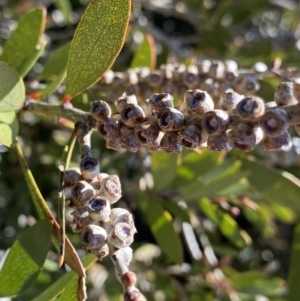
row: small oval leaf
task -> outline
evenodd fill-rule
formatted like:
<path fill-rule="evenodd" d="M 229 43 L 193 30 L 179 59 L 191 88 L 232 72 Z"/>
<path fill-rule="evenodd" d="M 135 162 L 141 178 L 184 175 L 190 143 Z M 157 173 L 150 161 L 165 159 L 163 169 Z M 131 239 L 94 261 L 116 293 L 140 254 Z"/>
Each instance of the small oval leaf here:
<path fill-rule="evenodd" d="M 10 147 L 18 133 L 18 128 L 19 130 L 17 117 L 15 111 L 9 111 L 7 112 L 0 112 L 0 144 Z"/>
<path fill-rule="evenodd" d="M 68 42 L 57 50 L 53 54 L 47 61 L 44 66 L 44 67 L 43 71 L 39 74 L 37 78 L 40 80 L 45 80 L 50 82 L 55 80 L 59 75 L 60 74 L 66 70 L 70 47 L 70 42 Z"/>
<path fill-rule="evenodd" d="M 13 31 L 9 39 L 4 46 L 3 51 L 1 58 L 4 61 L 8 63 L 19 71 L 22 67 L 24 63 L 28 61 L 36 51 L 40 43 L 41 38 L 45 28 L 46 14 L 46 8 L 36 8 L 25 15 L 19 22 L 17 27 L 15 31 Z"/>
<path fill-rule="evenodd" d="M 29 288 L 35 280 L 40 272 L 46 258 L 50 244 L 52 228 L 52 223 L 45 220 L 41 220 L 30 228 L 14 243 L 7 256 L 0 274 L 0 296 L 5 297 L 15 295 Z"/>
<path fill-rule="evenodd" d="M 24 84 L 22 79 L 18 73 L 15 69 L 4 62 L 0 61 L 0 111 L 10 111 L 19 109 L 25 99 L 25 89 Z"/>
<path fill-rule="evenodd" d="M 151 230 L 158 244 L 171 261 L 181 265 L 183 259 L 183 255 L 182 246 L 178 236 L 175 231 L 170 216 L 163 208 L 154 197 L 152 199 L 150 195 L 146 195 L 139 203 L 144 215 Z"/>
<path fill-rule="evenodd" d="M 44 49 L 46 45 L 46 41 L 42 42 L 40 46 L 32 52 L 32 53 L 24 62 L 20 68 L 18 68 L 19 74 L 24 78 L 27 74 L 33 67 L 41 55 L 44 50 Z"/>
<path fill-rule="evenodd" d="M 132 68 L 143 67 L 147 67 L 151 70 L 155 69 L 156 61 L 156 52 L 155 43 L 153 38 L 151 34 L 145 34 L 143 40 L 139 45 L 136 51 L 130 66 Z"/>
<path fill-rule="evenodd" d="M 129 19 L 130 11 L 130 0 L 112 0 L 108 1 L 100 0 L 95 0 L 90 2 L 76 30 L 71 46 L 67 70 L 67 79 L 66 96 L 73 97 L 82 92 L 99 80 L 102 75 L 110 68 L 123 45 Z"/>

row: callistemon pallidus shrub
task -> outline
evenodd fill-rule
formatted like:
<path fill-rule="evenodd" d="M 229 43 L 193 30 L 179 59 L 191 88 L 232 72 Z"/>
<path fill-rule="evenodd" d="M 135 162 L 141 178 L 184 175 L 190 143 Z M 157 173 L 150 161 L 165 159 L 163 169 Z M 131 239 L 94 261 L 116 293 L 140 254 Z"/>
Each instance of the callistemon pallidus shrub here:
<path fill-rule="evenodd" d="M 295 144 L 295 133 L 300 134 L 300 72 L 295 69 L 281 69 L 279 59 L 275 60 L 272 65 L 256 64 L 251 69 L 243 69 L 233 60 L 211 59 L 191 57 L 183 63 L 178 62 L 185 41 L 190 44 L 190 37 L 160 36 L 156 43 L 163 39 L 171 50 L 165 64 L 157 63 L 156 48 L 150 34 L 146 34 L 149 25 L 145 11 L 186 16 L 196 30 L 198 15 L 191 10 L 189 4 L 179 2 L 171 9 L 173 2 L 143 1 L 136 6 L 135 1 L 119 0 L 92 0 L 88 4 L 70 44 L 66 44 L 51 55 L 56 42 L 44 38 L 61 15 L 56 11 L 63 6 L 66 24 L 60 23 L 59 28 L 73 33 L 73 27 L 67 22 L 77 19 L 77 10 L 67 18 L 69 1 L 46 1 L 51 13 L 46 20 L 46 8 L 37 8 L 27 14 L 5 44 L 1 44 L 16 23 L 5 22 L 11 13 L 3 9 L 4 21 L 0 28 L 0 151 L 6 150 L 17 136 L 16 123 L 17 117 L 27 125 L 34 119 L 33 114 L 51 119 L 61 125 L 73 127 L 72 141 L 79 140 L 79 154 L 73 168 L 68 168 L 72 152 L 71 141 L 66 145 L 59 169 L 58 201 L 60 205 L 60 228 L 37 188 L 17 141 L 16 147 L 27 182 L 31 183 L 31 193 L 50 229 L 48 243 L 52 237 L 60 252 L 59 267 L 65 262 L 77 273 L 76 288 L 72 299 L 85 300 L 85 259 L 105 265 L 108 256 L 113 262 L 115 273 L 123 288 L 124 301 L 146 301 L 141 291 L 156 300 L 188 300 L 191 295 L 198 300 L 225 298 L 236 301 L 264 298 L 261 289 L 268 286 L 252 280 L 247 280 L 255 289 L 238 284 L 241 275 L 237 274 L 229 281 L 229 274 L 241 273 L 238 268 L 232 273 L 226 270 L 235 259 L 245 258 L 244 250 L 251 258 L 248 263 L 242 262 L 242 271 L 257 263 L 252 257 L 251 238 L 244 226 L 243 217 L 254 227 L 266 228 L 275 215 L 285 218 L 293 214 L 284 207 L 287 198 L 297 213 L 297 189 L 285 192 L 279 205 L 274 200 L 284 190 L 283 179 L 299 188 L 300 184 L 284 172 L 266 178 L 268 187 L 264 187 L 262 167 L 250 156 L 233 149 L 257 155 L 256 149 L 272 156 L 285 153 Z M 298 39 L 297 30 L 290 36 L 290 30 L 296 26 L 297 18 L 291 22 L 285 6 L 278 29 L 280 40 L 273 37 L 277 15 L 272 13 L 252 19 L 254 3 L 251 7 L 251 17 L 242 19 L 251 23 L 251 33 L 237 36 L 233 44 L 229 41 L 236 33 L 234 28 L 222 43 L 234 53 L 224 53 L 224 57 L 236 55 L 236 60 L 242 60 L 237 48 L 252 47 L 261 39 L 252 39 L 255 29 L 280 48 L 281 38 Z M 226 24 L 239 22 L 228 0 L 225 6 L 219 1 L 203 1 L 200 19 L 207 13 L 213 15 L 194 37 L 210 35 L 215 39 L 213 28 L 219 21 L 225 33 L 230 26 Z M 0 297 L 19 294 L 39 271 L 26 278 L 28 271 L 15 263 L 18 256 L 11 266 L 0 271 Z M 141 237 L 145 221 L 163 256 L 146 260 L 132 249 L 147 247 L 152 238 Z M 132 44 L 129 51 L 137 50 L 131 63 L 122 67 L 122 72 L 109 70 L 123 47 L 126 33 Z M 82 264 L 77 253 L 65 236 L 63 219 L 66 206 L 69 226 L 86 252 L 92 254 L 85 257 Z M 212 53 L 216 58 L 223 50 L 206 44 L 206 39 L 194 53 Z M 33 136 L 31 152 L 43 155 L 42 162 L 49 160 L 44 148 Z M 269 297 L 282 298 L 286 292 L 277 293 L 285 284 L 270 284 Z M 126 157 L 134 161 L 129 172 L 119 169 L 117 159 Z M 255 201 L 264 199 L 270 202 L 271 214 L 267 214 Z M 221 233 L 237 250 L 226 251 L 217 231 Z M 63 291 L 56 292 L 49 300 L 61 294 L 63 300 L 73 287 L 69 281 Z M 0 208 L 8 194 L 0 182 Z M 261 269 L 266 276 L 277 264 L 271 264 Z M 5 295 L 10 288 L 17 282 L 21 289 Z M 86 111 L 76 108 L 87 103 L 91 105 Z M 43 235 L 38 234 L 33 241 L 36 246 Z M 101 145 L 91 145 L 92 135 Z M 142 44 L 136 45 L 139 35 L 144 37 Z M 27 137 L 26 128 L 20 127 L 22 136 Z M 251 191 L 253 200 L 243 194 Z M 2 0 L 1 8 L 11 5 Z M 25 275 L 26 280 L 17 281 L 20 275 Z M 10 164 L 2 173 L 11 172 Z M 16 191 L 23 190 L 13 181 Z M 165 278 L 171 288 L 165 290 Z M 229 12 L 221 18 L 223 8 Z M 25 144 L 25 157 L 30 153 Z M 116 158 L 105 160 L 113 153 Z M 212 244 L 208 232 L 214 235 Z M 22 258 L 26 252 L 17 251 Z M 102 282 L 97 288 L 104 291 Z M 299 49 L 299 40 L 293 42 Z M 181 235 L 187 244 L 181 244 Z M 105 272 L 111 270 L 108 262 Z M 7 129 L 11 130 L 11 137 L 6 133 Z"/>

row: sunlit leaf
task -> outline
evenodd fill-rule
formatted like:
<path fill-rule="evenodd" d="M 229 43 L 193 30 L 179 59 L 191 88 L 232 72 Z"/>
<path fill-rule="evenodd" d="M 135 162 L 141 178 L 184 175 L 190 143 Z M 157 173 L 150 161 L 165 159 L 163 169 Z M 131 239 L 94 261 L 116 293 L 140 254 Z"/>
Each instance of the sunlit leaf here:
<path fill-rule="evenodd" d="M 41 219 L 47 219 L 53 222 L 53 243 L 59 251 L 60 235 L 60 228 L 43 197 L 29 168 L 23 154 L 20 144 L 16 140 L 15 145 L 17 153 L 24 176 L 30 193 L 35 207 Z M 81 276 L 85 276 L 85 272 L 82 266 L 77 253 L 73 246 L 67 237 L 65 241 L 66 246 L 65 255 L 65 261 L 77 274 Z"/>
<path fill-rule="evenodd" d="M 0 297 L 15 295 L 29 288 L 36 279 L 42 268 L 48 252 L 51 239 L 52 223 L 45 220 L 40 220 L 40 221 L 23 233 L 21 237 L 14 243 L 7 256 L 0 274 Z"/>
<path fill-rule="evenodd" d="M 66 70 L 70 47 L 70 42 L 69 42 L 65 44 L 52 54 L 45 64 L 43 70 L 38 76 L 37 78 L 40 80 L 53 81 L 63 72 Z"/>
<path fill-rule="evenodd" d="M 55 4 L 58 9 L 63 13 L 64 19 L 66 23 L 69 23 L 70 19 L 70 16 L 72 12 L 72 7 L 70 1 L 71 0 L 55 0 Z"/>
<path fill-rule="evenodd" d="M 24 84 L 22 79 L 15 69 L 4 62 L 0 61 L 0 111 L 7 111 L 18 110 L 24 101 L 25 99 L 25 89 Z"/>
<path fill-rule="evenodd" d="M 13 142 L 15 138 L 18 133 L 18 122 L 17 117 L 15 111 L 9 111 L 7 112 L 0 112 L 0 144 L 2 144 L 9 147 Z"/>
<path fill-rule="evenodd" d="M 41 91 L 38 92 L 38 96 L 40 97 L 48 95 L 56 91 L 57 89 L 65 79 L 67 70 L 67 65 L 70 47 L 70 42 L 64 45 L 55 52 L 49 59 L 46 63 L 42 72 L 38 76 L 38 80 L 45 80 L 47 83 L 47 87 Z"/>
<path fill-rule="evenodd" d="M 208 183 L 202 183 L 201 179 L 198 179 L 182 187 L 179 187 L 179 192 L 180 190 L 182 196 L 187 200 L 195 200 L 199 198 L 207 196 L 208 197 L 223 195 L 224 197 L 226 194 L 226 190 L 230 185 L 231 187 L 227 195 L 230 195 L 234 191 L 240 191 L 240 187 L 247 188 L 247 185 L 240 186 L 243 182 L 248 173 L 246 172 L 238 172 L 223 178 L 218 178 L 215 180 Z M 235 188 L 236 185 L 236 190 Z"/>
<path fill-rule="evenodd" d="M 151 70 L 155 69 L 156 61 L 156 54 L 155 43 L 153 38 L 151 34 L 147 34 L 143 35 L 144 39 L 143 40 L 139 45 L 135 53 L 132 61 L 130 66 L 131 68 L 142 67 L 147 67 Z"/>
<path fill-rule="evenodd" d="M 145 217 L 153 235 L 164 253 L 166 254 L 171 261 L 179 264 L 182 263 L 183 257 L 183 253 L 181 243 L 178 236 L 175 232 L 172 222 L 172 218 L 163 208 L 155 198 L 155 196 L 151 196 L 151 193 L 146 196 L 145 194 L 143 199 L 139 200 L 139 204 L 142 211 Z"/>
<path fill-rule="evenodd" d="M 45 28 L 46 12 L 46 8 L 36 8 L 27 13 L 19 22 L 17 28 L 12 33 L 9 39 L 5 44 L 3 49 L 3 53 L 1 59 L 17 69 L 19 72 L 28 61 L 40 47 L 41 38 Z"/>
<path fill-rule="evenodd" d="M 203 213 L 213 221 L 215 225 L 217 225 L 222 234 L 230 240 L 232 244 L 237 247 L 242 248 L 246 247 L 251 243 L 251 239 L 245 231 L 241 230 L 235 220 L 227 213 L 222 210 L 217 204 L 213 204 L 213 202 L 207 198 L 202 198 L 198 203 Z"/>
<path fill-rule="evenodd" d="M 187 150 L 183 150 L 183 152 L 178 155 L 178 165 L 176 177 L 172 183 L 174 187 L 184 186 L 185 184 L 189 184 L 192 180 L 200 178 L 204 175 L 209 172 L 217 166 L 222 163 L 222 159 L 224 155 L 220 152 L 212 153 L 204 150 L 203 152 L 199 153 L 193 151 Z"/>
<path fill-rule="evenodd" d="M 274 217 L 271 210 L 270 209 L 267 205 L 265 206 L 262 204 L 258 204 L 260 205 L 255 208 L 245 206 L 242 208 L 243 216 L 251 223 L 264 235 L 269 236 L 274 235 L 275 231 L 275 227 L 273 219 Z"/>
<path fill-rule="evenodd" d="M 257 295 L 262 295 L 270 297 L 275 296 L 282 296 L 286 291 L 286 283 L 281 279 L 277 277 L 271 277 L 262 273 L 263 272 L 255 271 L 238 272 L 229 267 L 224 267 L 223 271 L 230 281 L 231 285 L 235 287 L 238 292 L 246 293 L 251 294 L 253 298 Z"/>
<path fill-rule="evenodd" d="M 241 166 L 241 162 L 234 159 L 228 159 L 223 163 L 217 166 L 213 167 L 206 173 L 201 177 L 201 183 L 202 181 L 205 185 L 206 184 L 217 179 L 226 177 L 237 172 L 240 168 Z"/>
<path fill-rule="evenodd" d="M 91 1 L 86 10 L 79 23 L 72 41 L 71 46 L 67 70 L 67 80 L 66 95 L 72 97 L 82 92 L 99 80 L 102 75 L 110 68 L 120 51 L 123 44 L 128 24 L 130 12 L 130 5 L 131 1 L 127 0 L 113 0 L 109 1 L 103 0 Z"/>
<path fill-rule="evenodd" d="M 28 58 L 22 65 L 18 70 L 20 75 L 24 78 L 27 74 L 33 67 L 41 55 L 44 50 L 45 46 L 46 46 L 46 42 L 42 42 L 40 46 L 32 52 L 32 53 Z"/>
<path fill-rule="evenodd" d="M 72 277 L 72 278 L 68 283 L 60 296 L 59 295 L 58 301 L 64 301 L 83 300 L 78 297 L 79 275 L 76 275 Z"/>
<path fill-rule="evenodd" d="M 79 280 L 79 276 L 73 271 L 69 271 L 53 283 L 38 296 L 33 299 L 32 301 L 48 301 L 53 299 L 62 293 L 68 286 L 70 282 L 78 281 Z M 82 263 L 83 267 L 87 270 L 94 262 L 98 260 L 96 256 L 91 254 L 88 254 L 82 261 Z M 77 295 L 73 295 L 74 298 L 69 300 L 77 300 Z"/>
<path fill-rule="evenodd" d="M 277 204 L 272 204 L 271 207 L 277 219 L 284 223 L 290 224 L 294 223 L 297 217 L 293 210 L 285 206 L 284 206 Z"/>
<path fill-rule="evenodd" d="M 279 172 L 270 169 L 263 165 L 251 160 L 243 159 L 242 162 L 242 168 L 246 171 L 250 172 L 247 178 L 250 183 L 265 199 L 267 201 L 271 204 L 276 203 L 291 208 L 295 213 L 300 214 L 299 198 L 300 192 L 300 180 L 290 174 L 286 172 Z"/>

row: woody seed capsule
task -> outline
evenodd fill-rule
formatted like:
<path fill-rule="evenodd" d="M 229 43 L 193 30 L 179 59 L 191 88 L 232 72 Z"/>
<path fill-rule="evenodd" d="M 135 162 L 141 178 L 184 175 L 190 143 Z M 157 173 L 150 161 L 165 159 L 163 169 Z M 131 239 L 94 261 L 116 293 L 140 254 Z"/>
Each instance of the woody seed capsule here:
<path fill-rule="evenodd" d="M 74 185 L 77 181 L 83 180 L 83 178 L 80 172 L 80 169 L 76 167 L 68 169 L 64 173 L 64 183 L 65 187 L 70 187 Z"/>
<path fill-rule="evenodd" d="M 161 86 L 164 81 L 164 76 L 163 78 L 162 73 L 159 69 L 158 71 L 155 71 L 149 74 L 147 78 L 147 81 L 151 87 L 156 87 Z"/>
<path fill-rule="evenodd" d="M 300 100 L 300 84 L 298 83 L 294 83 L 293 88 L 293 94 L 295 98 L 298 102 L 299 104 Z"/>
<path fill-rule="evenodd" d="M 229 134 L 229 139 L 231 146 L 239 149 L 246 152 L 254 149 L 256 144 L 257 144 L 261 141 L 262 137 L 262 133 L 260 128 L 254 128 L 254 127 L 250 125 L 245 123 L 241 123 L 241 124 L 236 125 Z"/>
<path fill-rule="evenodd" d="M 121 184 L 118 176 L 116 175 L 108 175 L 110 176 L 104 178 L 101 183 L 101 187 L 98 193 L 98 195 L 107 199 L 110 203 L 110 204 L 114 204 L 116 202 L 122 197 Z"/>
<path fill-rule="evenodd" d="M 87 226 L 94 222 L 93 221 L 91 217 L 90 218 L 89 213 L 86 207 L 82 207 L 72 212 L 71 214 L 73 217 L 72 224 L 71 222 L 71 227 L 73 232 L 79 232 L 83 230 L 86 226 Z"/>
<path fill-rule="evenodd" d="M 235 90 L 239 93 L 252 94 L 257 91 L 259 90 L 260 86 L 257 80 L 254 76 L 248 75 L 240 75 L 236 80 L 234 83 Z"/>
<path fill-rule="evenodd" d="M 198 73 L 201 74 L 206 74 L 208 72 L 211 65 L 212 64 L 210 60 L 205 60 L 197 62 Z"/>
<path fill-rule="evenodd" d="M 85 181 L 79 181 L 75 183 L 71 189 L 72 203 L 73 206 L 78 208 L 80 207 L 89 199 L 95 194 L 95 192 L 94 188 L 90 184 Z"/>
<path fill-rule="evenodd" d="M 208 75 L 213 78 L 222 78 L 224 75 L 225 67 L 223 62 L 221 61 L 213 61 L 210 66 L 208 71 Z"/>
<path fill-rule="evenodd" d="M 182 78 L 183 84 L 187 86 L 190 90 L 191 89 L 197 86 L 199 82 L 198 71 L 198 70 L 197 66 L 193 65 L 189 65 L 191 66 L 188 66 L 187 70 L 183 73 Z"/>
<path fill-rule="evenodd" d="M 99 248 L 89 250 L 92 254 L 96 255 L 101 262 L 105 256 L 106 257 L 109 253 L 109 249 L 108 244 L 104 243 L 106 244 L 103 245 Z"/>
<path fill-rule="evenodd" d="M 145 120 L 145 114 L 143 110 L 140 106 L 132 104 L 127 104 L 123 110 L 121 112 L 121 116 L 123 123 L 130 127 L 134 127 L 141 123 Z"/>
<path fill-rule="evenodd" d="M 119 150 L 124 149 L 124 148 L 121 142 L 121 137 L 110 137 L 106 139 L 106 146 L 108 149 Z"/>
<path fill-rule="evenodd" d="M 254 96 L 248 96 L 250 97 L 246 97 L 239 102 L 236 107 L 236 111 L 239 116 L 243 119 L 249 121 L 253 121 L 264 114 L 265 110 L 265 105 L 262 99 L 258 97 Z"/>
<path fill-rule="evenodd" d="M 163 136 L 163 132 L 160 129 L 156 121 L 157 120 L 152 119 L 148 117 L 148 120 L 143 123 L 139 125 L 135 128 L 135 134 L 139 141 L 141 145 L 145 145 L 151 151 L 155 151 L 159 150 L 159 148 L 160 142 Z"/>
<path fill-rule="evenodd" d="M 136 96 L 132 94 L 133 95 L 129 95 L 125 93 L 120 97 L 115 102 L 116 109 L 118 113 L 121 113 L 124 108 L 129 104 L 136 105 L 138 104 Z"/>
<path fill-rule="evenodd" d="M 225 92 L 221 95 L 220 100 L 221 109 L 224 110 L 231 110 L 235 109 L 237 105 L 244 97 L 245 96 L 241 95 L 236 92 L 232 91 L 227 91 L 229 92 Z"/>
<path fill-rule="evenodd" d="M 100 170 L 100 165 L 97 159 L 90 157 L 85 157 L 81 160 L 80 165 L 80 170 L 83 177 L 83 178 L 87 180 L 91 180 L 99 174 Z"/>
<path fill-rule="evenodd" d="M 99 123 L 98 122 L 97 129 L 98 131 L 101 136 L 106 139 L 107 138 L 112 138 L 120 136 L 121 122 L 121 116 L 119 115 L 115 115 L 111 117 L 109 117 L 106 121 Z"/>
<path fill-rule="evenodd" d="M 202 127 L 206 130 L 208 134 L 215 134 L 215 135 L 219 134 L 223 132 L 228 128 L 230 119 L 228 114 L 225 111 L 221 110 L 214 110 L 208 112 L 203 116 L 202 123 Z"/>
<path fill-rule="evenodd" d="M 92 196 L 94 197 L 90 198 L 85 206 L 86 206 L 90 216 L 94 221 L 104 221 L 108 220 L 111 210 L 109 201 L 105 198 L 101 196 Z"/>
<path fill-rule="evenodd" d="M 126 80 L 126 78 L 125 74 L 124 74 L 121 72 L 116 72 L 115 71 L 114 76 L 112 80 L 112 83 L 111 84 L 115 86 L 119 86 L 124 84 Z"/>
<path fill-rule="evenodd" d="M 186 126 L 181 132 L 179 132 L 178 138 L 178 142 L 183 146 L 187 148 L 193 149 L 199 147 L 201 142 L 201 130 L 198 126 L 194 125 L 188 125 L 190 126 Z"/>
<path fill-rule="evenodd" d="M 225 132 L 223 132 L 217 135 L 209 135 L 209 136 L 207 140 L 207 149 L 210 151 L 225 151 L 227 152 L 231 150 L 232 148 L 229 142 L 229 138 L 227 133 Z"/>
<path fill-rule="evenodd" d="M 104 101 L 100 100 L 96 100 L 91 104 L 91 108 L 90 113 L 92 117 L 98 121 L 103 121 L 107 119 L 107 118 L 111 116 L 111 109 L 109 105 Z"/>
<path fill-rule="evenodd" d="M 182 129 L 184 125 L 184 115 L 178 110 L 174 108 L 166 108 L 159 114 L 158 119 L 158 124 L 160 128 L 164 131 L 178 131 Z"/>
<path fill-rule="evenodd" d="M 101 247 L 106 243 L 107 235 L 106 231 L 101 227 L 96 225 L 89 225 L 83 230 L 82 235 L 82 244 L 84 248 L 89 249 L 96 249 Z"/>
<path fill-rule="evenodd" d="M 172 108 L 173 106 L 173 101 L 171 95 L 167 93 L 159 93 L 161 94 L 156 93 L 152 95 L 151 98 L 146 100 L 150 106 L 151 113 L 157 115 L 165 108 L 169 107 Z"/>
<path fill-rule="evenodd" d="M 201 123 L 201 119 L 193 116 L 191 117 L 187 117 L 186 119 L 186 123 L 183 129 L 179 133 L 178 138 L 178 142 L 184 147 L 193 149 L 198 147 L 203 143 L 207 141 L 208 137 L 208 135 L 206 131 L 202 128 Z"/>
<path fill-rule="evenodd" d="M 111 210 L 110 216 L 109 216 L 111 221 L 114 225 L 121 222 L 124 223 L 126 223 L 130 225 L 135 233 L 137 232 L 135 227 L 132 214 L 127 210 L 122 208 L 115 208 Z"/>
<path fill-rule="evenodd" d="M 182 146 L 178 141 L 178 132 L 166 132 L 162 139 L 161 138 L 160 146 L 161 150 L 165 151 L 166 152 L 176 152 L 178 153 L 182 151 Z"/>
<path fill-rule="evenodd" d="M 214 109 L 214 103 L 212 99 L 206 91 L 198 90 L 187 90 L 185 94 L 185 104 L 188 111 L 190 114 L 195 115 L 203 116 L 205 113 Z"/>
<path fill-rule="evenodd" d="M 292 145 L 290 134 L 286 131 L 279 136 L 274 137 L 270 136 L 265 136 L 262 141 L 262 146 L 263 144 L 264 149 L 269 151 L 272 150 L 289 150 Z"/>
<path fill-rule="evenodd" d="M 119 223 L 115 224 L 113 229 L 109 237 L 108 238 L 108 242 L 112 245 L 117 248 L 122 248 L 128 246 L 133 242 L 134 230 L 129 224 L 125 223 Z"/>
<path fill-rule="evenodd" d="M 282 82 L 275 88 L 274 100 L 277 104 L 278 106 L 282 106 L 289 105 L 297 103 L 297 101 L 294 96 L 293 87 L 294 89 L 294 83 L 292 82 Z"/>
<path fill-rule="evenodd" d="M 121 129 L 121 135 L 120 140 L 121 144 L 123 147 L 124 148 L 131 152 L 137 152 L 139 148 L 140 144 L 139 140 L 136 135 L 135 132 L 135 130 L 136 129 L 125 126 L 124 125 Z"/>
<path fill-rule="evenodd" d="M 287 112 L 282 109 L 278 108 L 268 110 L 261 118 L 260 121 L 260 125 L 265 134 L 269 136 L 279 136 L 285 132 L 288 129 L 289 125 L 289 120 Z"/>

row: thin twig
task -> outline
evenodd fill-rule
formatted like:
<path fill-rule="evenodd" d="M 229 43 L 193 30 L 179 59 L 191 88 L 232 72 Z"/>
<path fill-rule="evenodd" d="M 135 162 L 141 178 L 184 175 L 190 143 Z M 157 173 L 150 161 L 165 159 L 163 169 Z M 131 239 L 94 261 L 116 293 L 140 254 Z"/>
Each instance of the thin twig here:
<path fill-rule="evenodd" d="M 38 115 L 52 119 L 63 118 L 71 121 L 75 123 L 81 122 L 84 123 L 89 123 L 90 119 L 89 117 L 90 115 L 89 113 L 73 107 L 70 104 L 66 105 L 55 105 L 42 102 L 36 101 L 29 99 L 27 99 L 24 104 L 24 105 L 23 109 L 31 112 Z"/>

